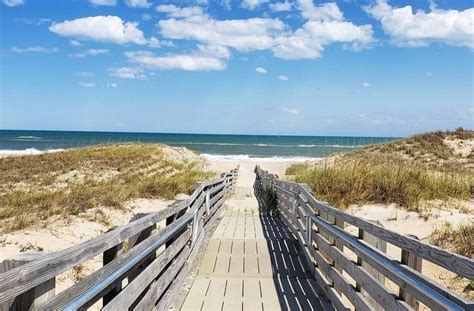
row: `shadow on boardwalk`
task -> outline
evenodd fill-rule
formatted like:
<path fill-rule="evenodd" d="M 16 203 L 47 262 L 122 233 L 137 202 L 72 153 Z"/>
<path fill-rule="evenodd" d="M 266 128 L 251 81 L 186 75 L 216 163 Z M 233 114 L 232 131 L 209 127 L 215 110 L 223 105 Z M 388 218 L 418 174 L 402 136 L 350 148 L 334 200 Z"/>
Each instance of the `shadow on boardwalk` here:
<path fill-rule="evenodd" d="M 267 245 L 270 254 L 272 267 L 274 285 L 275 285 L 282 310 L 335 310 L 331 303 L 319 290 L 315 281 L 309 272 L 300 247 L 296 239 L 288 228 L 278 216 L 270 216 L 265 212 L 264 203 L 255 193 L 259 205 L 260 219 Z"/>

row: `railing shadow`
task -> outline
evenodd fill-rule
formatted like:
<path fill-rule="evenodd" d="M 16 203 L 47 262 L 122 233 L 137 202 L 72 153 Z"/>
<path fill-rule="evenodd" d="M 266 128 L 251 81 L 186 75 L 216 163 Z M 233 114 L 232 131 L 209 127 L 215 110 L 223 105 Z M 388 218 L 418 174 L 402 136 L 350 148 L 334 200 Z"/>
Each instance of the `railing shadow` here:
<path fill-rule="evenodd" d="M 331 304 L 326 301 L 326 299 L 321 300 L 319 292 L 316 287 L 317 286 L 308 269 L 298 242 L 289 229 L 279 216 L 272 216 L 267 211 L 266 205 L 258 190 L 258 180 L 255 181 L 254 188 L 254 193 L 259 205 L 260 219 L 264 235 L 270 255 L 272 268 L 272 276 L 282 310 L 334 310 Z"/>

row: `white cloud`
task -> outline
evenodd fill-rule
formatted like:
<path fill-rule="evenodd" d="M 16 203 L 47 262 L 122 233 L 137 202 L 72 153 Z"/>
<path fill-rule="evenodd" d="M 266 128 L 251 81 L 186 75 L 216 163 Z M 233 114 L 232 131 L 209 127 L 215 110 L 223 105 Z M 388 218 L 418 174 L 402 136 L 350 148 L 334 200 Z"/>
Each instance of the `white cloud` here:
<path fill-rule="evenodd" d="M 135 8 L 149 8 L 152 4 L 147 1 L 148 0 L 126 0 L 125 3 L 127 6 Z"/>
<path fill-rule="evenodd" d="M 289 114 L 293 114 L 295 115 L 299 114 L 299 110 L 298 110 L 294 108 L 290 108 L 284 107 L 282 110 L 285 112 Z"/>
<path fill-rule="evenodd" d="M 185 18 L 173 18 L 159 21 L 159 25 L 161 33 L 164 37 L 175 39 L 182 39 L 195 40 L 210 45 L 231 47 L 244 52 L 252 50 L 263 50 L 271 48 L 274 43 L 274 36 L 285 29 L 285 25 L 280 20 L 267 18 L 257 18 L 226 20 L 216 20 L 199 10 L 193 10 L 189 11 L 174 7 L 169 13 L 171 17 L 179 17 L 183 16 Z"/>
<path fill-rule="evenodd" d="M 146 77 L 142 69 L 138 68 L 125 67 L 122 67 L 118 68 L 112 68 L 108 69 L 109 75 L 111 76 L 120 78 L 125 79 L 145 79 Z"/>
<path fill-rule="evenodd" d="M 320 5 L 316 6 L 312 0 L 298 0 L 298 7 L 301 11 L 303 17 L 310 20 L 323 21 L 343 21 L 343 14 L 340 10 L 336 3 L 324 3 Z"/>
<path fill-rule="evenodd" d="M 168 5 L 157 5 L 156 10 L 160 12 L 165 13 L 170 17 L 175 18 L 185 18 L 195 16 L 202 16 L 203 14 L 202 8 L 198 6 L 186 7 L 181 8 L 171 4 L 166 4 Z"/>
<path fill-rule="evenodd" d="M 275 12 L 279 12 L 290 11 L 292 8 L 292 3 L 291 3 L 286 0 L 285 2 L 281 2 L 271 3 L 269 5 L 270 9 Z"/>
<path fill-rule="evenodd" d="M 55 23 L 49 27 L 49 30 L 59 35 L 66 37 L 71 37 L 77 39 L 83 39 L 115 43 L 120 44 L 133 43 L 143 45 L 150 43 L 144 36 L 143 32 L 137 27 L 139 23 L 129 22 L 124 22 L 120 17 L 114 16 L 94 16 L 65 21 L 60 23 Z"/>
<path fill-rule="evenodd" d="M 253 10 L 260 6 L 261 5 L 269 1 L 270 0 L 242 0 L 241 5 L 241 7 L 251 10 Z"/>
<path fill-rule="evenodd" d="M 440 42 L 451 45 L 460 46 L 465 46 L 474 49 L 474 8 L 467 9 L 463 11 L 438 9 L 432 5 L 430 13 L 420 10 L 413 13 L 413 8 L 409 5 L 399 8 L 393 7 L 384 0 L 378 0 L 376 4 L 365 8 L 366 12 L 374 18 L 381 22 L 384 32 L 390 36 L 393 43 L 399 46 L 415 47 L 426 46 L 433 42 Z"/>
<path fill-rule="evenodd" d="M 94 77 L 95 75 L 95 73 L 91 72 L 77 72 L 75 73 L 77 76 L 84 77 Z"/>
<path fill-rule="evenodd" d="M 51 48 L 48 48 L 39 46 L 36 46 L 32 47 L 27 47 L 25 48 L 13 47 L 9 50 L 14 53 L 43 53 L 48 54 L 55 53 L 59 51 L 59 48 L 55 47 Z"/>
<path fill-rule="evenodd" d="M 95 56 L 107 54 L 110 51 L 107 49 L 90 49 L 82 52 L 69 54 L 70 55 L 68 56 L 81 58 L 89 56 Z"/>
<path fill-rule="evenodd" d="M 126 52 L 125 54 L 131 62 L 135 63 L 150 69 L 170 70 L 175 69 L 191 71 L 199 71 L 222 70 L 226 68 L 226 63 L 224 59 L 213 56 L 201 55 L 199 53 L 193 54 L 184 54 L 161 56 L 157 56 L 152 53 L 144 51 L 139 51 L 137 52 Z"/>
<path fill-rule="evenodd" d="M 78 83 L 81 87 L 86 88 L 93 88 L 95 87 L 95 83 L 89 82 L 80 82 Z"/>
<path fill-rule="evenodd" d="M 433 73 L 429 71 L 430 72 L 426 72 L 426 76 L 428 77 L 432 77 L 433 75 Z"/>
<path fill-rule="evenodd" d="M 290 79 L 285 75 L 280 75 L 276 78 L 278 78 L 278 80 L 283 81 L 287 81 Z"/>
<path fill-rule="evenodd" d="M 152 19 L 152 15 L 147 13 L 143 13 L 145 14 L 142 14 L 142 20 L 144 21 L 148 21 Z"/>
<path fill-rule="evenodd" d="M 261 67 L 257 67 L 256 70 L 257 73 L 266 74 L 267 72 L 267 70 L 265 68 Z"/>
<path fill-rule="evenodd" d="M 24 0 L 2 0 L 2 1 L 6 6 L 10 7 L 14 7 L 19 5 L 23 5 L 24 4 Z"/>
<path fill-rule="evenodd" d="M 116 83 L 106 83 L 106 86 L 112 88 L 117 88 L 118 86 L 118 84 Z"/>
<path fill-rule="evenodd" d="M 101 6 L 115 6 L 117 4 L 117 0 L 89 0 L 90 3 L 94 5 Z"/>
<path fill-rule="evenodd" d="M 29 25 L 34 25 L 39 26 L 46 23 L 50 23 L 51 21 L 51 19 L 47 18 L 15 18 L 15 22 L 20 22 Z"/>
<path fill-rule="evenodd" d="M 362 82 L 362 86 L 366 88 L 370 87 L 370 83 L 368 82 Z"/>
<path fill-rule="evenodd" d="M 276 44 L 272 50 L 277 57 L 288 59 L 299 59 L 306 58 L 311 59 L 321 57 L 324 50 L 325 46 L 335 43 L 342 43 L 346 47 L 353 50 L 358 50 L 370 46 L 373 41 L 373 33 L 371 25 L 356 25 L 351 22 L 344 20 L 344 17 L 336 3 L 325 3 L 318 6 L 314 5 L 313 0 L 299 0 L 298 5 L 302 16 L 309 20 L 300 28 L 288 35 L 284 35 L 278 36 L 275 40 Z"/>
<path fill-rule="evenodd" d="M 79 46 L 83 45 L 78 41 L 76 40 L 71 40 L 69 41 L 70 45 L 75 46 Z"/>

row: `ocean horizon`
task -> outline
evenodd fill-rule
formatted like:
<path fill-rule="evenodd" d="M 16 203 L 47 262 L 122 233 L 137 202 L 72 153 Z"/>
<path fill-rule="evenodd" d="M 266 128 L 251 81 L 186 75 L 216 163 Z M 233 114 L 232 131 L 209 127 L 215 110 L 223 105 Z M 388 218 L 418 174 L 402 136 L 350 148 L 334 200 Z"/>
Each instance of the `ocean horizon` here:
<path fill-rule="evenodd" d="M 365 137 L 343 136 L 301 136 L 279 135 L 250 135 L 228 134 L 193 134 L 159 133 L 118 132 L 29 130 L 0 130 L 0 153 L 16 155 L 27 154 L 34 154 L 95 145 L 123 143 L 160 143 L 176 147 L 186 147 L 210 159 L 220 159 L 239 160 L 265 158 L 288 160 L 290 158 L 296 160 L 302 160 L 310 158 L 321 158 L 332 154 L 351 150 L 372 144 L 376 144 L 397 139 L 399 137 Z"/>

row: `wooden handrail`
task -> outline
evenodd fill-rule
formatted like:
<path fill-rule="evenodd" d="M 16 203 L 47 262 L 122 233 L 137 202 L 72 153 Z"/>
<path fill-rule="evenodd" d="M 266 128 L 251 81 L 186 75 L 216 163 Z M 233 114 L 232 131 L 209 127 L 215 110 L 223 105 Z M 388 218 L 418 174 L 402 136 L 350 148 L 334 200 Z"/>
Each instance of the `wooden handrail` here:
<path fill-rule="evenodd" d="M 227 193 L 235 188 L 238 171 L 237 167 L 219 178 L 199 184 L 187 200 L 177 201 L 165 209 L 145 216 L 95 238 L 60 251 L 42 255 L 31 261 L 0 274 L 0 305 L 4 306 L 14 299 L 18 300 L 27 292 L 54 278 L 58 275 L 96 256 L 113 249 L 117 253 L 117 247 L 139 235 L 146 233 L 144 239 L 133 243 L 127 250 L 111 260 L 104 261 L 105 266 L 56 296 L 52 295 L 46 302 L 42 301 L 42 305 L 35 304 L 35 308 L 41 307 L 45 310 L 65 308 L 74 309 L 90 306 L 109 292 L 106 302 L 123 301 L 124 297 L 117 301 L 114 297 L 127 294 L 127 302 L 133 303 L 133 297 L 138 298 L 141 292 L 121 289 L 118 285 L 125 277 L 129 277 L 129 283 L 145 292 L 150 282 L 163 273 L 172 261 L 174 270 L 167 273 L 170 286 L 174 277 L 180 270 L 187 259 L 183 254 L 191 254 L 192 250 L 199 247 L 200 238 L 208 229 L 208 225 L 222 206 Z M 157 275 L 143 277 L 133 276 L 129 273 L 138 268 L 138 274 L 142 271 L 152 272 Z M 153 233 L 156 224 L 167 219 L 172 219 L 163 230 Z M 174 250 L 160 253 L 157 258 L 155 251 L 167 242 L 166 247 Z M 145 269 L 154 262 L 158 262 L 153 265 L 153 270 Z M 138 284 L 132 282 L 141 282 L 145 280 L 146 284 Z M 166 256 L 165 265 L 162 256 Z M 209 201 L 206 206 L 206 196 Z M 29 305 L 22 308 L 28 309 Z"/>
<path fill-rule="evenodd" d="M 418 307 L 418 300 L 434 310 L 470 310 L 474 308 L 474 303 L 438 284 L 421 273 L 421 257 L 460 276 L 470 279 L 474 279 L 474 260 L 425 243 L 413 237 L 402 235 L 366 220 L 344 212 L 314 198 L 307 184 L 284 181 L 257 166 L 255 170 L 256 176 L 255 191 L 259 201 L 265 203 L 263 197 L 264 191 L 273 191 L 277 194 L 278 210 L 282 218 L 292 231 L 304 249 L 306 259 L 312 267 L 312 272 L 324 291 L 339 310 L 348 308 L 341 296 L 346 296 L 356 309 L 361 309 L 413 310 Z M 404 255 L 401 262 L 392 258 L 369 243 L 362 242 L 363 235 L 355 236 L 344 229 L 344 222 L 352 225 L 385 243 L 389 243 L 401 248 Z M 393 281 L 400 289 L 400 293 L 393 292 L 360 265 L 365 261 L 372 269 Z M 357 264 L 344 253 L 345 246 L 358 256 Z M 358 285 L 353 286 L 342 273 L 344 270 Z M 412 257 L 413 267 L 406 259 L 409 253 Z"/>

